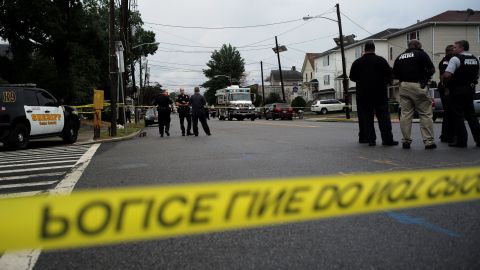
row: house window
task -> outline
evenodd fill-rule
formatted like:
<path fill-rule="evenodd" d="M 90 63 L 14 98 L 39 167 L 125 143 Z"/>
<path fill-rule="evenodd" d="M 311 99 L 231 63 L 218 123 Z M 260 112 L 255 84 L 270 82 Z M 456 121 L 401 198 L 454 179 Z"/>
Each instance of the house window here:
<path fill-rule="evenodd" d="M 306 72 L 305 77 L 305 81 L 308 82 L 308 74 Z"/>
<path fill-rule="evenodd" d="M 361 57 L 362 55 L 362 47 L 364 46 L 359 46 L 355 48 L 355 59 L 357 59 Z"/>
<path fill-rule="evenodd" d="M 324 75 L 324 83 L 325 87 L 326 85 L 330 85 L 330 75 Z"/>
<path fill-rule="evenodd" d="M 329 61 L 330 63 L 329 59 L 329 55 L 328 55 L 324 57 L 323 58 L 323 66 L 329 66 Z"/>
<path fill-rule="evenodd" d="M 312 80 L 313 78 L 313 74 L 312 71 L 310 75 L 312 76 L 310 76 Z"/>
<path fill-rule="evenodd" d="M 393 60 L 393 47 L 389 47 L 389 60 Z"/>
<path fill-rule="evenodd" d="M 420 40 L 419 33 L 418 29 L 417 31 L 414 31 L 407 34 L 407 43 L 412 40 L 414 39 L 419 40 Z"/>

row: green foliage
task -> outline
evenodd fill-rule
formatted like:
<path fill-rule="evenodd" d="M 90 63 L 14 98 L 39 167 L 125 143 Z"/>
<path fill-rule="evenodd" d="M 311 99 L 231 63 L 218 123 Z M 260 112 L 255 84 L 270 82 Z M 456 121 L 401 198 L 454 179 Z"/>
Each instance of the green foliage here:
<path fill-rule="evenodd" d="M 231 76 L 232 83 L 238 83 L 243 75 L 245 70 L 245 63 L 238 50 L 230 45 L 224 44 L 219 51 L 216 50 L 212 53 L 211 58 L 206 64 L 208 68 L 202 71 L 209 80 L 205 82 L 202 86 L 207 89 L 204 95 L 208 104 L 216 104 L 215 95 L 215 91 L 224 88 L 230 84 L 229 78 L 226 76 Z M 218 75 L 226 75 L 224 76 L 214 77 Z"/>
<path fill-rule="evenodd" d="M 300 110 L 304 110 L 305 107 L 307 103 L 306 102 L 301 96 L 298 96 L 292 101 L 291 106 L 295 108 L 294 109 L 297 113 Z"/>
<path fill-rule="evenodd" d="M 162 92 L 162 86 L 159 84 L 157 84 L 153 86 L 148 86 L 143 88 L 141 93 L 142 95 L 142 105 L 152 105 L 153 102 L 155 98 L 159 96 Z"/>
<path fill-rule="evenodd" d="M 108 1 L 104 0 L 71 0 L 67 1 L 55 0 L 10 0 L 0 3 L 0 37 L 7 40 L 10 44 L 13 55 L 13 60 L 0 59 L 0 78 L 11 83 L 35 83 L 40 87 L 48 89 L 59 99 L 63 99 L 70 104 L 87 103 L 91 102 L 91 89 L 96 88 L 106 88 L 109 84 L 109 30 Z M 155 36 L 153 32 L 140 29 L 134 37 L 146 42 L 155 42 Z M 133 26 L 140 27 L 143 23 L 139 14 L 132 13 L 130 17 Z M 142 54 L 153 54 L 157 48 L 156 44 L 143 49 Z M 126 64 L 130 63 L 132 57 L 126 56 Z M 120 15 L 117 8 L 116 14 L 117 22 Z"/>
<path fill-rule="evenodd" d="M 267 98 L 265 104 L 269 104 L 273 103 L 282 102 L 282 100 L 279 94 L 274 92 L 271 92 Z"/>

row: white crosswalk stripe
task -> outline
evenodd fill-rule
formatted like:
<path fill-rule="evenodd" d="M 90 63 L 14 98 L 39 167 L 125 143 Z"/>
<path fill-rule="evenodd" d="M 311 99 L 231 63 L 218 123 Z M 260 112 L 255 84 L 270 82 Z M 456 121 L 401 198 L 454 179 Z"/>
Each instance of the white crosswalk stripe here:
<path fill-rule="evenodd" d="M 82 155 L 90 149 L 90 146 L 62 146 L 55 147 L 7 152 L 0 152 L 0 198 L 7 197 L 26 196 L 43 193 L 46 193 L 53 188 L 58 185 L 75 165 Z"/>

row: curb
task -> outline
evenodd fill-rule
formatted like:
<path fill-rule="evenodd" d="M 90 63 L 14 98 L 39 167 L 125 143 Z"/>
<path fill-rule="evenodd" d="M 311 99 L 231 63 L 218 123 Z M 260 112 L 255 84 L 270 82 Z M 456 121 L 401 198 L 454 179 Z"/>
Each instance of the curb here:
<path fill-rule="evenodd" d="M 73 144 L 75 145 L 85 145 L 99 143 L 110 142 L 114 142 L 132 139 L 133 138 L 139 135 L 143 130 L 144 129 L 140 129 L 139 131 L 133 133 L 126 136 L 119 137 L 106 139 L 95 140 L 91 139 L 87 141 L 83 142 L 77 142 Z"/>

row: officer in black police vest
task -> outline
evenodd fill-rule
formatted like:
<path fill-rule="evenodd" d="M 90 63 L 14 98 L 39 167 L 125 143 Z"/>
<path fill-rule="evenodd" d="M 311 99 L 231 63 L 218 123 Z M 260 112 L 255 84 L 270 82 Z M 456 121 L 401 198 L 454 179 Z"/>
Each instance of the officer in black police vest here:
<path fill-rule="evenodd" d="M 182 134 L 182 136 L 185 136 L 185 130 L 184 121 L 186 118 L 187 122 L 187 136 L 193 135 L 191 132 L 191 120 L 190 107 L 189 103 L 190 99 L 189 96 L 184 93 L 185 92 L 183 88 L 180 88 L 180 94 L 177 98 L 175 103 L 178 108 L 180 123 Z"/>
<path fill-rule="evenodd" d="M 449 84 L 452 104 L 453 118 L 455 132 L 456 138 L 455 142 L 448 144 L 452 147 L 467 147 L 467 142 L 468 136 L 464 121 L 467 120 L 474 139 L 478 148 L 480 145 L 480 125 L 474 111 L 473 99 L 475 91 L 475 86 L 478 82 L 479 72 L 479 60 L 475 56 L 468 52 L 469 48 L 469 43 L 465 39 L 454 43 L 454 55 L 450 60 L 446 70 L 443 75 L 443 79 Z"/>
<path fill-rule="evenodd" d="M 432 103 L 431 99 L 428 95 L 425 87 L 429 79 L 435 72 L 434 66 L 428 55 L 422 49 L 421 43 L 417 40 L 412 40 L 408 42 L 408 49 L 397 57 L 394 63 L 393 70 L 394 77 L 400 81 L 400 88 L 399 92 L 400 98 L 401 114 L 400 127 L 403 135 L 402 146 L 405 149 L 410 149 L 410 145 L 412 141 L 411 134 L 412 121 L 415 110 L 418 112 L 420 120 L 420 129 L 425 149 L 435 149 L 436 147 L 434 140 Z"/>
<path fill-rule="evenodd" d="M 170 120 L 171 107 L 173 103 L 171 99 L 169 98 L 167 90 L 164 90 L 160 96 L 155 99 L 154 103 L 157 107 L 158 112 L 159 132 L 161 137 L 165 136 L 164 135 L 164 131 L 169 137 L 170 135 L 169 131 L 170 125 L 171 118 Z"/>
<path fill-rule="evenodd" d="M 444 110 L 443 117 L 442 126 L 440 138 L 441 142 L 453 142 L 454 134 L 451 100 L 447 83 L 443 81 L 443 75 L 448 65 L 449 61 L 453 55 L 453 49 L 454 45 L 448 45 L 445 50 L 445 57 L 439 62 L 440 82 L 438 86 L 438 91 L 442 102 L 443 112 Z"/>

